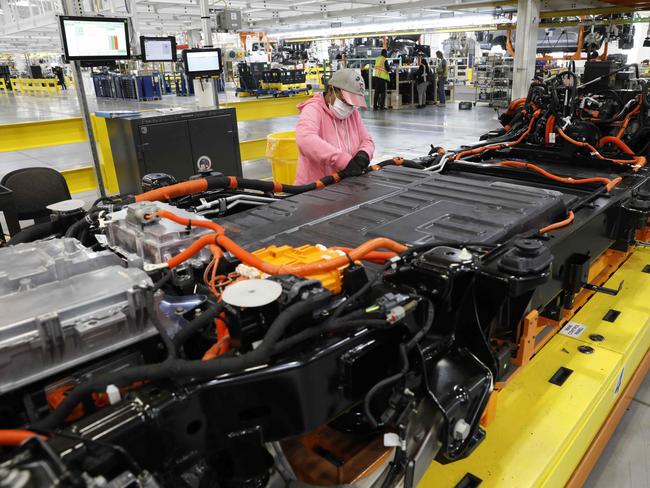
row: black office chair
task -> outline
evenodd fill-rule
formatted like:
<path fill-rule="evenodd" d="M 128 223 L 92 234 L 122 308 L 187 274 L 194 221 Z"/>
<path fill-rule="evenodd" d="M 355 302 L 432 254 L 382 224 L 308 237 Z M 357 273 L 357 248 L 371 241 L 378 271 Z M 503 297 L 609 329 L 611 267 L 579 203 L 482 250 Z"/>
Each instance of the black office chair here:
<path fill-rule="evenodd" d="M 13 171 L 5 175 L 0 182 L 0 186 L 12 191 L 8 198 L 3 200 L 7 202 L 0 208 L 4 213 L 10 235 L 17 233 L 20 229 L 19 221 L 32 219 L 37 223 L 47 222 L 51 213 L 46 207 L 51 204 L 70 199 L 71 195 L 66 181 L 59 171 L 46 167 L 29 167 Z"/>

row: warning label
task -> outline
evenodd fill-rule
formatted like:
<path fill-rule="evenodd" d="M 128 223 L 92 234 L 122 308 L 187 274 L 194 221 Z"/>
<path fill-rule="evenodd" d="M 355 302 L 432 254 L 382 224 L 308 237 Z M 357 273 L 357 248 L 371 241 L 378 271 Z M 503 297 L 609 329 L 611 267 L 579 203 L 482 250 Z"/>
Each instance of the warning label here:
<path fill-rule="evenodd" d="M 560 331 L 561 335 L 562 334 L 570 337 L 577 338 L 581 335 L 586 328 L 586 325 L 575 322 L 568 322 Z"/>

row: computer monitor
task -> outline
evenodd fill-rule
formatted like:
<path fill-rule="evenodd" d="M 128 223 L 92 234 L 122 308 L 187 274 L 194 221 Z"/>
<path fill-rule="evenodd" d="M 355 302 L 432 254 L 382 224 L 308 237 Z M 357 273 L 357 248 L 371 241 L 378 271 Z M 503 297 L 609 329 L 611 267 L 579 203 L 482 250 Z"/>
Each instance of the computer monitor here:
<path fill-rule="evenodd" d="M 183 51 L 183 59 L 187 75 L 193 77 L 216 75 L 222 73 L 222 57 L 220 48 L 212 48 L 208 49 L 189 49 Z"/>
<path fill-rule="evenodd" d="M 172 62 L 177 60 L 176 44 L 176 40 L 174 36 L 164 37 L 153 37 L 141 36 L 140 41 L 142 60 L 145 62 Z"/>
<path fill-rule="evenodd" d="M 72 16 L 59 16 L 60 30 L 66 60 L 71 61 L 77 60 L 81 61 L 88 60 L 108 60 L 129 59 L 131 55 L 129 40 L 128 22 L 127 18 L 84 17 Z"/>

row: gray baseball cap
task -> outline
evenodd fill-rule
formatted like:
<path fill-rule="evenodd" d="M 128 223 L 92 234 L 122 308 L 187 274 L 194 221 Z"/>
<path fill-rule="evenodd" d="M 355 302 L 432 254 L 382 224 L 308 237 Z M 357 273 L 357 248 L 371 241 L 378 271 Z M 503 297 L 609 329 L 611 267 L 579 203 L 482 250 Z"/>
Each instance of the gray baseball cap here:
<path fill-rule="evenodd" d="M 328 84 L 342 90 L 343 97 L 347 103 L 356 107 L 366 108 L 367 106 L 365 99 L 365 84 L 363 79 L 357 70 L 348 68 L 344 68 L 335 72 L 330 79 Z"/>

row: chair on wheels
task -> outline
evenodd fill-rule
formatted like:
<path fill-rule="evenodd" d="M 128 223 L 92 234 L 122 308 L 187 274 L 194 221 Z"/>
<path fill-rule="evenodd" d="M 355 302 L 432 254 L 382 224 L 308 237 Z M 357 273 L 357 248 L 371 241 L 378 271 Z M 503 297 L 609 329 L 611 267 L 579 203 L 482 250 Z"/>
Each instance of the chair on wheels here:
<path fill-rule="evenodd" d="M 52 168 L 44 167 L 29 167 L 13 171 L 5 175 L 0 182 L 0 186 L 10 191 L 9 198 L 4 198 L 0 210 L 4 212 L 9 232 L 12 236 L 20 231 L 20 220 L 34 220 L 37 224 L 49 221 L 50 210 L 46 207 L 57 202 L 70 199 L 71 195 L 66 181 L 62 174 Z"/>

